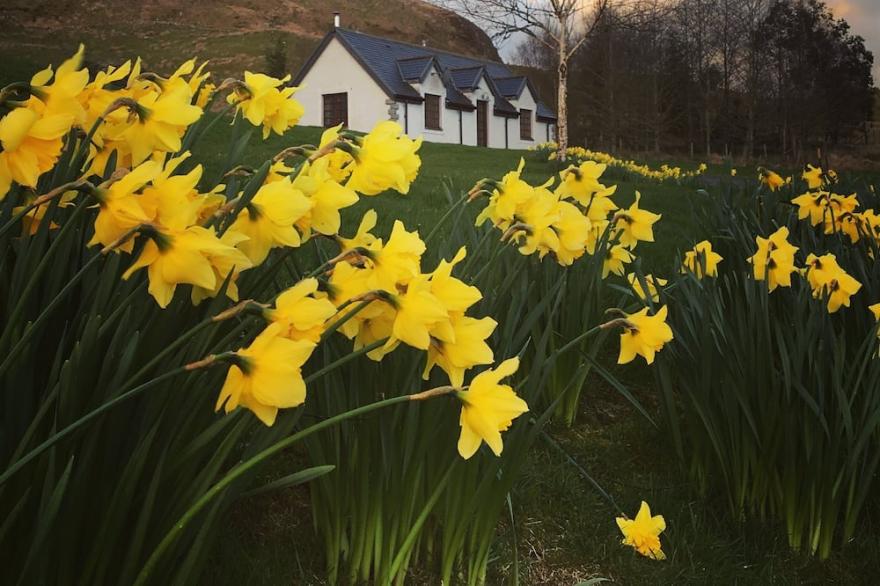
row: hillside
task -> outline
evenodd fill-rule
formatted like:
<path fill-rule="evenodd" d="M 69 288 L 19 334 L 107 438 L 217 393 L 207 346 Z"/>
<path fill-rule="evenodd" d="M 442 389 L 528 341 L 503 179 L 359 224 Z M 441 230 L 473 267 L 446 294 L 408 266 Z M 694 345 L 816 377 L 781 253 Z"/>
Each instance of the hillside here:
<path fill-rule="evenodd" d="M 73 53 L 78 42 L 86 42 L 88 61 L 96 65 L 117 62 L 130 56 L 141 56 L 149 69 L 163 73 L 190 55 L 211 60 L 212 70 L 219 76 L 234 74 L 246 68 L 266 70 L 266 55 L 282 46 L 288 70 L 295 72 L 331 25 L 334 11 L 340 11 L 344 27 L 415 43 L 426 43 L 431 46 L 477 57 L 497 59 L 497 53 L 490 40 L 479 28 L 460 16 L 419 0 L 245 0 L 180 2 L 176 0 L 8 0 L 0 5 L 0 83 L 32 73 L 34 68 Z"/>

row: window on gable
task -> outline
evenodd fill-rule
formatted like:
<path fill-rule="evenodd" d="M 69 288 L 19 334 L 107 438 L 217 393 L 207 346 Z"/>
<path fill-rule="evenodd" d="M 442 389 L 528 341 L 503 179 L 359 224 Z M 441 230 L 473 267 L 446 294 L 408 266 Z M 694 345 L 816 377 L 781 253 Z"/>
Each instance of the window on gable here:
<path fill-rule="evenodd" d="M 433 94 L 426 94 L 425 95 L 424 107 L 425 117 L 425 128 L 432 130 L 442 130 L 441 123 L 441 96 Z"/>
<path fill-rule="evenodd" d="M 533 140 L 532 131 L 532 110 L 526 109 L 520 109 L 520 140 Z"/>
<path fill-rule="evenodd" d="M 347 93 L 336 93 L 332 94 L 325 94 L 322 96 L 323 100 L 323 127 L 329 127 L 336 126 L 341 123 L 345 126 L 348 126 L 348 120 Z"/>

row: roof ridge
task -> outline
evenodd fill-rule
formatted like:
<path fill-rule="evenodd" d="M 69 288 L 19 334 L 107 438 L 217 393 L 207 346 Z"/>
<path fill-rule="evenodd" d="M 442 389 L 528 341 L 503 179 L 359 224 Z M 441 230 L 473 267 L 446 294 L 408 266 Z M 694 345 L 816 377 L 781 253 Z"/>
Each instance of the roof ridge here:
<path fill-rule="evenodd" d="M 334 30 L 352 33 L 380 40 L 392 42 L 414 48 L 424 50 L 427 52 L 442 53 L 453 56 L 468 59 L 486 64 L 500 65 L 506 67 L 510 67 L 502 61 L 495 61 L 466 55 L 445 50 L 407 42 L 380 36 L 343 27 L 339 27 Z"/>
<path fill-rule="evenodd" d="M 434 59 L 434 55 L 425 55 L 423 56 L 418 56 L 399 58 L 395 60 L 399 62 L 404 61 L 430 59 Z"/>

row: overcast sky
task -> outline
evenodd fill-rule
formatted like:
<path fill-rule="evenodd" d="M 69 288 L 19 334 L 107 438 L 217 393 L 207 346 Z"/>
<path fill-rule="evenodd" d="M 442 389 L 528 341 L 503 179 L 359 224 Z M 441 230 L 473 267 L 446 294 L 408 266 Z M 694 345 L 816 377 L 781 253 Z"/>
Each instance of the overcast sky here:
<path fill-rule="evenodd" d="M 854 33 L 864 37 L 867 48 L 874 54 L 874 67 L 873 71 L 875 86 L 880 86 L 880 0 L 825 0 L 836 16 L 846 19 Z"/>
<path fill-rule="evenodd" d="M 825 0 L 826 4 L 830 7 L 835 15 L 846 20 L 854 33 L 863 37 L 867 48 L 874 54 L 874 63 L 873 74 L 875 86 L 880 87 L 880 0 Z M 512 56 L 516 45 L 522 40 L 522 36 L 516 35 L 500 46 L 500 53 L 505 60 L 509 60 Z"/>

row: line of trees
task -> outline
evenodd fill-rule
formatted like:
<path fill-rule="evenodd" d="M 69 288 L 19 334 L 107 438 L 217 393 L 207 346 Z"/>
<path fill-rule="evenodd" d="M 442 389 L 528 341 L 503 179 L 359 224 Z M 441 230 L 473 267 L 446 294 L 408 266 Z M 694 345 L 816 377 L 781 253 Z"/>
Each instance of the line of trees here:
<path fill-rule="evenodd" d="M 798 161 L 815 153 L 815 148 L 865 140 L 873 105 L 872 54 L 844 20 L 836 18 L 820 0 L 638 0 L 608 3 L 595 23 L 589 22 L 590 34 L 568 62 L 568 125 L 571 142 L 608 150 L 685 151 L 703 155 L 765 156 L 767 151 Z M 558 68 L 558 57 L 535 35 L 527 37 L 517 49 L 515 61 L 552 72 Z"/>

